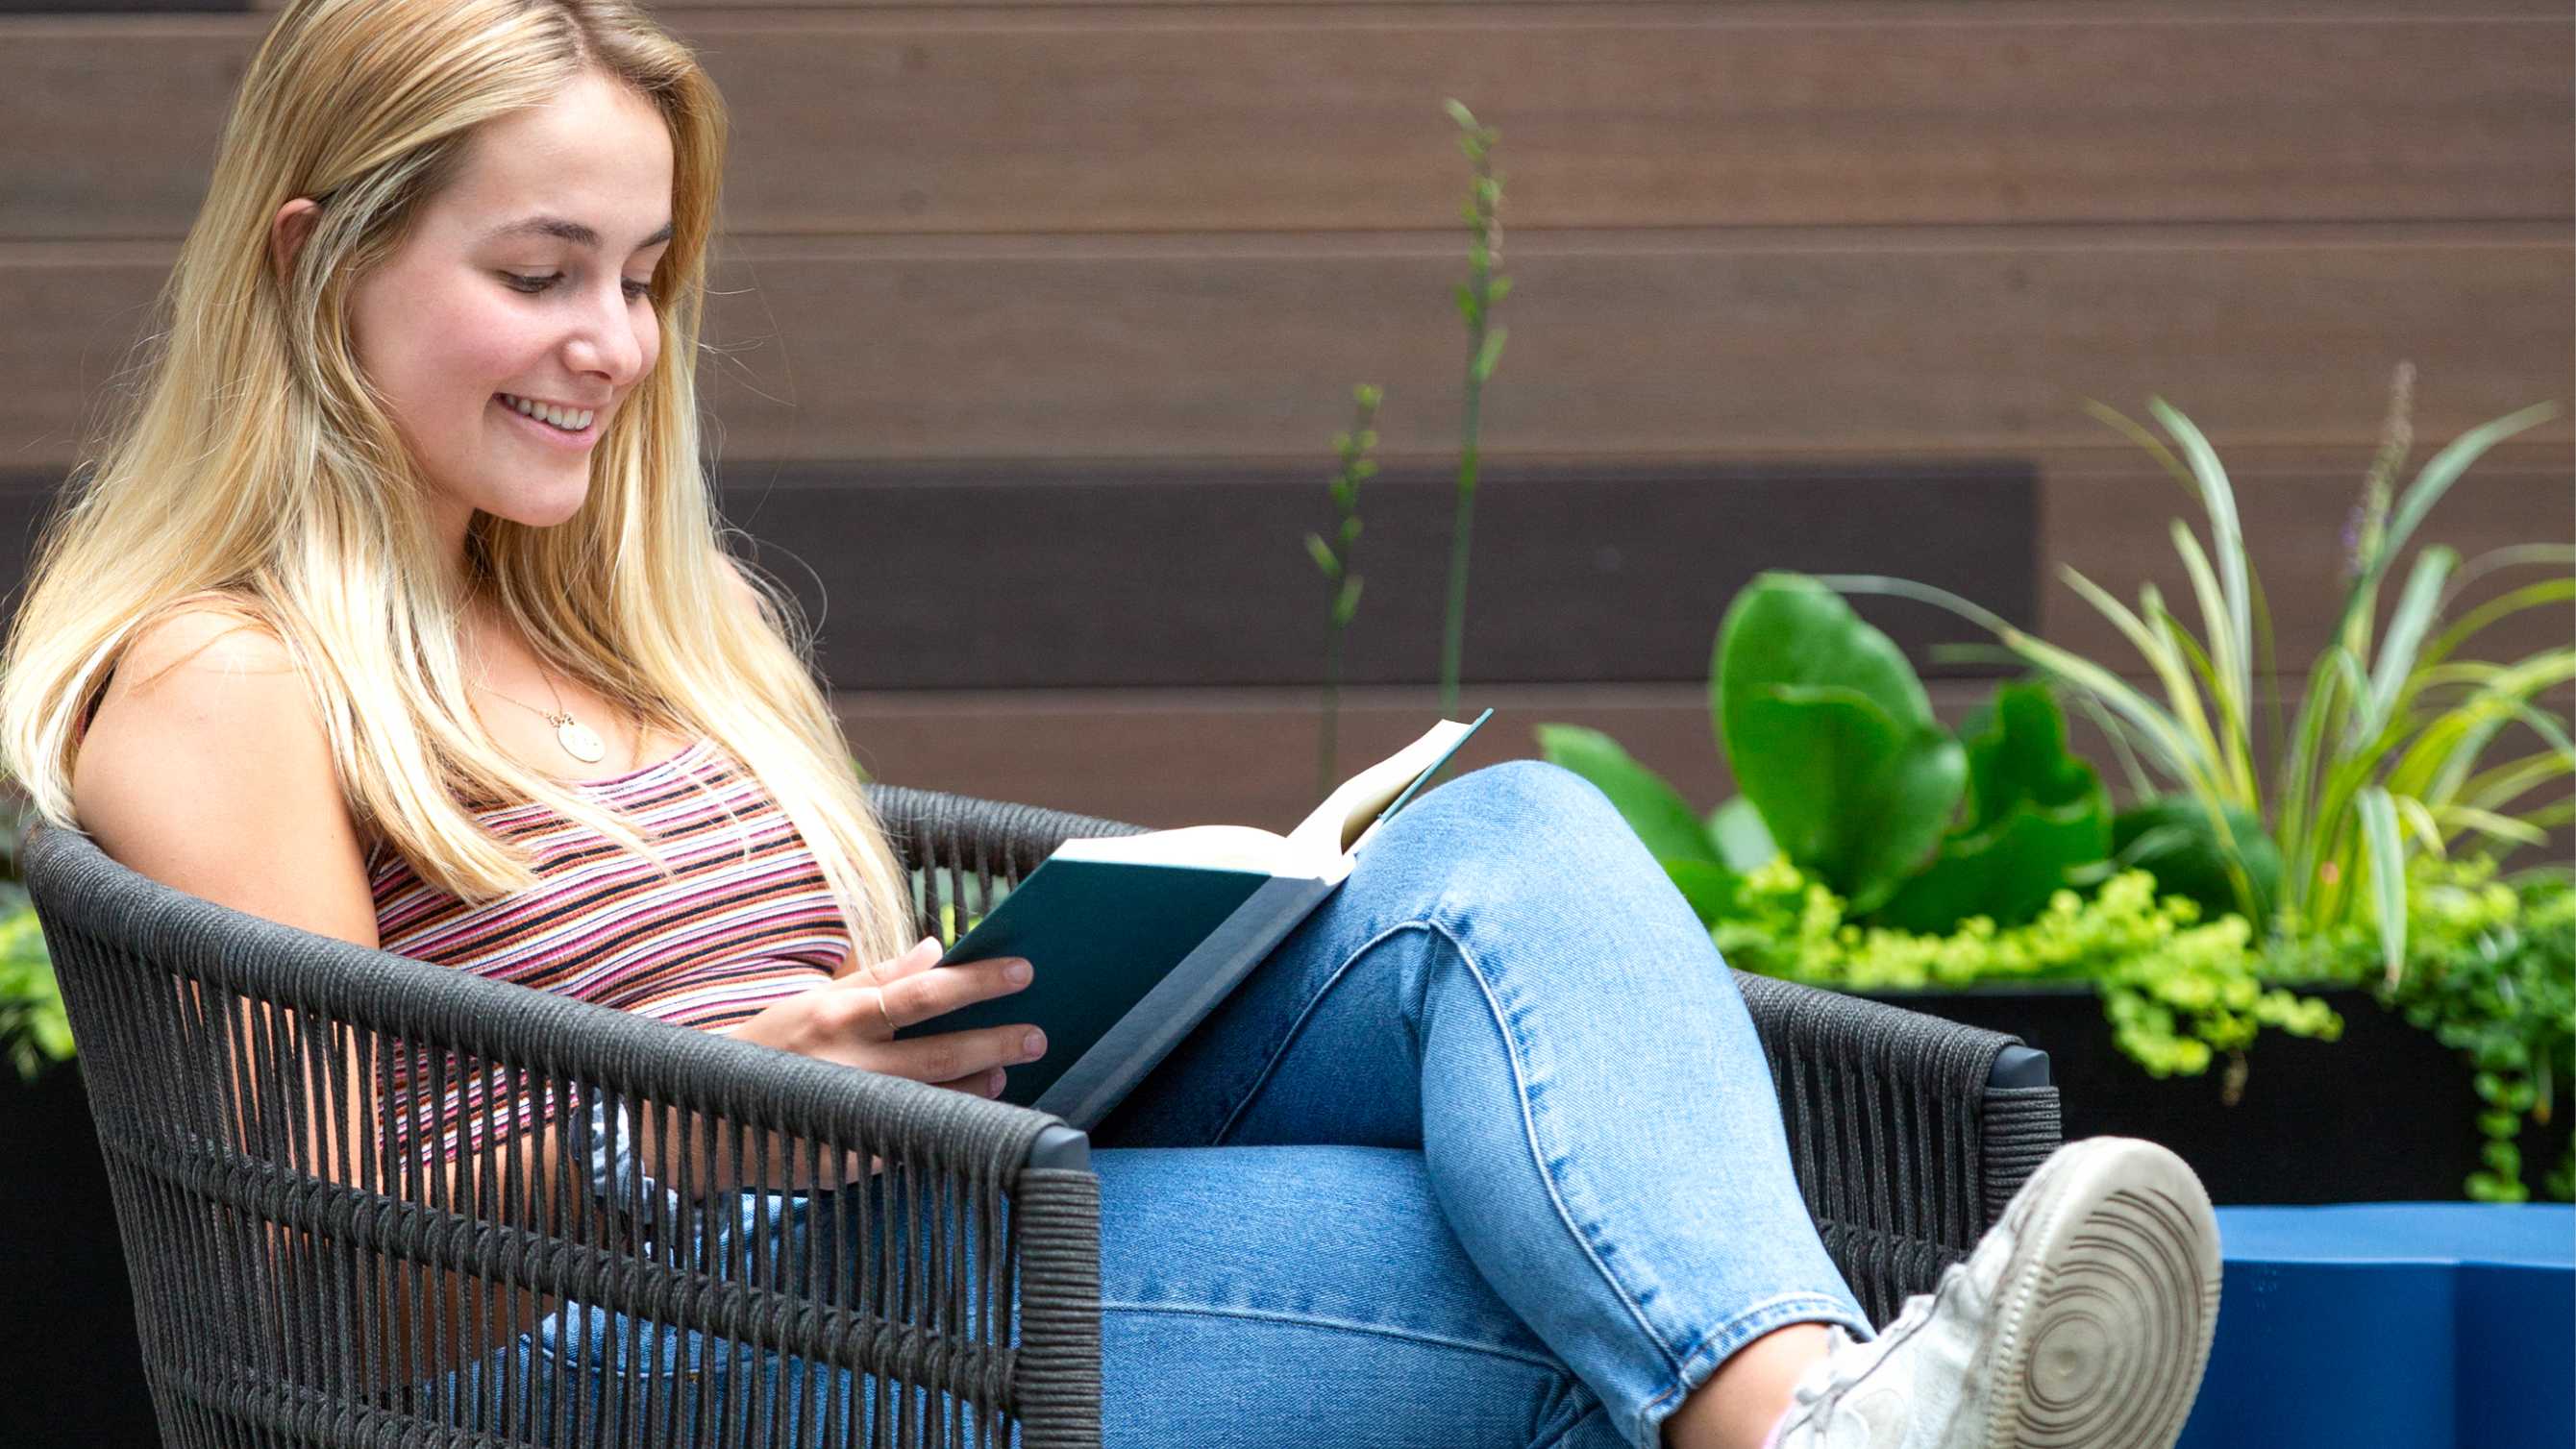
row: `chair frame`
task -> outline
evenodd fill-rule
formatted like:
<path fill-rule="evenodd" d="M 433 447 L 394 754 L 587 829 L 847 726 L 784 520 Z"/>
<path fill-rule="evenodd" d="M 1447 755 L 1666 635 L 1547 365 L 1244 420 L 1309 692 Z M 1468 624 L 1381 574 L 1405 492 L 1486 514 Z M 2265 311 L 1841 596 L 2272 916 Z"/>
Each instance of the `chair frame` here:
<path fill-rule="evenodd" d="M 772 1353 L 858 1376 L 874 1399 L 876 1443 L 1020 1443 L 1034 1449 L 1100 1442 L 1099 1188 L 1085 1136 L 1052 1115 L 786 1053 L 303 931 L 187 895 L 118 864 L 80 832 L 37 826 L 18 854 L 71 1015 L 134 1291 L 143 1359 L 165 1445 L 534 1445 L 508 1337 L 447 1344 L 445 1318 L 389 1286 L 434 1271 L 466 1290 L 464 1324 L 510 1323 L 527 1294 L 551 1296 L 699 1335 L 729 1355 Z M 1771 1066 L 1800 1188 L 1827 1248 L 1876 1324 L 1966 1253 L 2059 1139 L 2058 1095 L 2043 1055 L 2000 1033 L 1735 971 Z M 668 1184 L 637 1168 L 624 1131 L 643 1121 L 684 1128 L 704 1152 L 768 1178 L 773 1140 L 794 1144 L 778 1167 L 882 1158 L 883 1236 L 929 1212 L 937 1228 L 840 1283 L 754 1253 L 739 1271 L 685 1170 Z M 866 791 L 914 880 L 920 930 L 1009 889 L 1069 836 L 1135 834 L 1145 827 L 1041 807 L 872 783 Z M 551 1187 L 528 1180 L 515 1151 L 446 1185 L 351 1130 L 340 1106 L 356 1065 L 388 1100 L 397 1062 L 441 1099 L 451 1081 L 536 1113 L 559 1170 Z M 617 1375 L 590 1427 L 649 1422 L 689 1411 L 659 1375 Z M 425 1342 L 479 1363 L 486 1399 L 432 1399 L 410 1354 Z M 338 1143 L 355 1184 L 324 1175 L 311 1162 L 315 1132 Z M 407 1317 L 411 1334 L 398 1354 L 384 1330 Z M 551 1189 L 556 1217 L 532 1206 Z"/>

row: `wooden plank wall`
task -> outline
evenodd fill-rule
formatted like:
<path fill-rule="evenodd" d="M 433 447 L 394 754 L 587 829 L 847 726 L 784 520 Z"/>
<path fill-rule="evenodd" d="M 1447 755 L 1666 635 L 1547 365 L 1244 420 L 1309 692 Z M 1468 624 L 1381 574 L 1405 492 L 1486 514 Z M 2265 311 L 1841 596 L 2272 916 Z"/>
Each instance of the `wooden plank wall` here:
<path fill-rule="evenodd" d="M 1323 600 L 1298 536 L 1331 518 L 1322 485 L 1356 380 L 1385 384 L 1380 498 L 1407 523 L 1361 545 L 1374 591 L 1436 588 L 1461 412 L 1464 163 L 1440 101 L 1457 96 L 1501 132 L 1510 346 L 1485 400 L 1481 547 L 1466 703 L 1499 710 L 1470 763 L 1532 753 L 1539 720 L 1602 725 L 1706 803 L 1724 789 L 1702 687 L 1718 607 L 1756 567 L 1875 568 L 1946 582 L 2134 674 L 2137 657 L 2057 575 L 2070 565 L 2131 600 L 2145 580 L 2187 600 L 2165 521 L 2198 512 L 2142 454 L 2082 410 L 2095 397 L 2139 418 L 2160 394 L 2202 424 L 2232 469 L 2295 689 L 2333 610 L 2341 534 L 2399 359 L 2417 367 L 2417 462 L 2466 427 L 2543 400 L 2563 410 L 2472 471 L 2427 532 L 2465 552 L 2575 536 L 2576 254 L 2571 254 L 2571 19 L 2562 0 L 1969 0 L 1592 3 L 698 4 L 656 11 L 704 54 L 736 120 L 707 402 L 722 425 L 725 508 L 824 621 L 823 662 L 863 760 L 883 777 L 1169 824 L 1220 818 L 1286 826 L 1312 801 Z M 132 340 L 202 192 L 215 130 L 265 16 L 0 16 L 0 468 L 25 519 L 80 453 L 83 421 Z M 1364 603 L 1342 729 L 1346 763 L 1410 739 L 1436 705 L 1437 617 Z M 923 559 L 948 559 L 951 589 L 1009 589 L 1018 603 L 923 611 Z M 1179 530 L 1153 491 L 1197 482 L 1246 501 Z M 1940 619 L 1874 608 L 1913 650 L 1971 634 Z M 2569 634 L 2561 615 L 2496 630 L 2491 651 L 2515 656 Z M 1126 672 L 1115 640 L 1177 615 L 1195 623 Z M 1937 679 L 1944 717 L 1964 716 L 1990 680 Z"/>

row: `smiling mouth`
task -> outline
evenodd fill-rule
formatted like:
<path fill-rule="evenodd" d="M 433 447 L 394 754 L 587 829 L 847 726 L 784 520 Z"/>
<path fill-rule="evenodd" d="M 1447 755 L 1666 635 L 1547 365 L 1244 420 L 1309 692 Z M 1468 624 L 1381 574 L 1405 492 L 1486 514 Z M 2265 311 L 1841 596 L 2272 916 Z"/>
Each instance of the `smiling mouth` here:
<path fill-rule="evenodd" d="M 575 410 L 548 407 L 501 393 L 496 393 L 493 398 L 504 408 L 553 431 L 569 436 L 580 436 L 590 432 L 598 417 L 596 410 Z"/>

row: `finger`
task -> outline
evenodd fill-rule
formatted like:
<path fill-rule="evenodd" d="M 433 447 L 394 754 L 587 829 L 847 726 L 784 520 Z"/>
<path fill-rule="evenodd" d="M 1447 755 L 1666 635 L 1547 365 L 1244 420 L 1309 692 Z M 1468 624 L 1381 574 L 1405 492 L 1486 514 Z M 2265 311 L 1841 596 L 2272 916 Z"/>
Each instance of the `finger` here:
<path fill-rule="evenodd" d="M 1016 1024 L 970 1031 L 937 1033 L 884 1044 L 884 1054 L 871 1069 L 932 1083 L 968 1078 L 997 1066 L 1009 1066 L 1036 1059 L 1045 1050 L 1044 1034 L 1032 1025 Z M 1034 1053 L 1025 1048 L 1024 1038 L 1035 1035 L 1039 1049 Z"/>
<path fill-rule="evenodd" d="M 878 962 L 863 970 L 855 967 L 843 974 L 843 979 L 859 984 L 875 982 L 889 982 L 926 971 L 938 961 L 942 950 L 936 937 L 925 937 L 904 953 L 888 961 Z"/>
<path fill-rule="evenodd" d="M 934 1019 L 969 1004 L 1017 992 L 1029 983 L 1028 963 L 1023 958 L 992 958 L 910 975 L 904 979 L 887 983 L 880 994 L 889 1016 L 900 1027 Z"/>
<path fill-rule="evenodd" d="M 911 950 L 892 961 L 880 963 L 874 968 L 876 980 L 887 983 L 927 973 L 938 964 L 944 952 L 935 938 L 926 938 Z M 1026 965 L 1025 957 L 996 957 L 951 963 L 948 970 L 961 970 L 978 967 L 1004 968 L 1012 964 Z M 1024 979 L 1016 984 L 1025 985 Z"/>
<path fill-rule="evenodd" d="M 1006 1071 L 997 1067 L 987 1071 L 932 1084 L 940 1087 L 992 1099 L 1000 1096 L 1006 1081 Z"/>

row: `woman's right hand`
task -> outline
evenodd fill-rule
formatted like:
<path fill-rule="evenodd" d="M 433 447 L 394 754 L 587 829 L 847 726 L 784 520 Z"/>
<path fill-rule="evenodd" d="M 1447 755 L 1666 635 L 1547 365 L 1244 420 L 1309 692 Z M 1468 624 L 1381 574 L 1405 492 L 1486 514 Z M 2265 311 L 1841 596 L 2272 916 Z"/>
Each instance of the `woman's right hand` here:
<path fill-rule="evenodd" d="M 936 968 L 941 953 L 936 938 L 927 938 L 903 955 L 865 971 L 845 970 L 831 981 L 778 1002 L 744 1022 L 730 1035 L 772 1048 L 990 1098 L 1000 1095 L 1006 1067 L 1037 1059 L 1045 1049 L 1043 1033 L 1026 1023 L 893 1039 L 893 1030 L 938 1017 L 969 1004 L 1023 990 L 1031 978 L 1030 963 L 1020 957 L 992 958 Z M 872 1157 L 869 1174 L 883 1165 Z M 1025 1045 L 1034 1035 L 1036 1051 Z"/>

